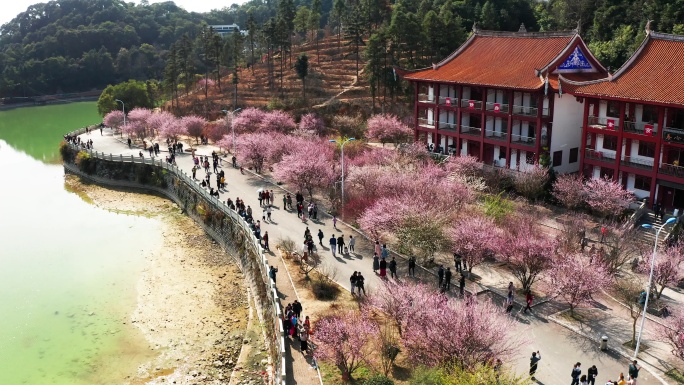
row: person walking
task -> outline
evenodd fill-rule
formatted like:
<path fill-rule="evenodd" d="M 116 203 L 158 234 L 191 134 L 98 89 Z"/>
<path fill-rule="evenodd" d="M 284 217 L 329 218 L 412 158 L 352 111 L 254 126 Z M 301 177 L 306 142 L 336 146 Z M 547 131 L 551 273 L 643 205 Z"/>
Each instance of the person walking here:
<path fill-rule="evenodd" d="M 270 266 L 269 271 L 269 276 L 273 281 L 275 285 L 276 282 L 276 275 L 278 271 L 278 269 L 273 266 Z"/>
<path fill-rule="evenodd" d="M 577 362 L 574 366 L 572 370 L 571 375 L 572 380 L 571 385 L 579 385 L 579 379 L 581 375 L 581 367 L 580 369 L 581 363 Z"/>
<path fill-rule="evenodd" d="M 269 240 L 268 232 L 266 231 L 265 231 L 262 237 L 262 238 L 264 245 L 263 247 L 265 251 L 266 251 L 270 252 L 269 243 L 268 244 Z"/>
<path fill-rule="evenodd" d="M 437 271 L 438 279 L 438 287 L 441 288 L 443 283 L 445 270 L 443 266 L 444 265 L 439 265 L 438 272 Z"/>
<path fill-rule="evenodd" d="M 454 256 L 455 270 L 460 273 L 462 270 L 462 257 L 460 254 L 456 253 L 454 253 Z"/>
<path fill-rule="evenodd" d="M 268 222 L 272 222 L 272 217 L 271 219 L 272 211 L 271 205 L 269 205 L 266 210 Z"/>
<path fill-rule="evenodd" d="M 337 239 L 337 241 L 338 253 L 342 254 L 343 253 L 344 245 L 345 245 L 344 236 L 341 234 Z"/>
<path fill-rule="evenodd" d="M 637 385 L 637 379 L 639 372 L 641 368 L 642 367 L 637 364 L 637 360 L 633 360 L 631 364 L 629 365 L 628 369 L 628 373 L 633 385 Z"/>
<path fill-rule="evenodd" d="M 295 315 L 299 318 L 301 317 L 301 313 L 303 309 L 303 307 L 301 303 L 297 300 L 295 300 L 292 305 L 292 310 Z"/>
<path fill-rule="evenodd" d="M 531 306 L 533 301 L 533 297 L 530 290 L 527 290 L 526 293 L 526 307 L 525 307 L 523 312 L 526 313 L 528 309 L 531 313 L 532 311 L 532 310 Z"/>
<path fill-rule="evenodd" d="M 603 243 L 605 239 L 605 237 L 607 233 L 607 228 L 604 226 L 602 226 L 600 232 L 601 230 L 601 236 L 600 243 Z"/>
<path fill-rule="evenodd" d="M 415 271 L 416 261 L 415 257 L 411 256 L 408 261 L 408 275 L 412 277 L 415 277 Z"/>
<path fill-rule="evenodd" d="M 263 205 L 263 193 L 262 191 L 258 191 L 258 199 L 260 207 Z"/>
<path fill-rule="evenodd" d="M 463 274 L 461 274 L 459 281 L 459 291 L 461 296 L 464 296 L 465 284 L 465 275 Z"/>
<path fill-rule="evenodd" d="M 373 260 L 373 272 L 377 274 L 377 272 L 379 269 L 380 267 L 378 254 L 374 253 Z"/>
<path fill-rule="evenodd" d="M 379 265 L 380 269 L 380 276 L 381 278 L 385 278 L 386 276 L 387 263 L 385 259 L 380 259 Z"/>
<path fill-rule="evenodd" d="M 333 220 L 333 226 L 335 230 L 338 230 L 336 226 L 337 222 L 338 221 L 336 216 L 333 216 L 332 222 Z"/>
<path fill-rule="evenodd" d="M 617 385 L 627 385 L 627 381 L 625 381 L 624 374 L 622 373 L 620 373 L 619 378 L 617 382 Z"/>
<path fill-rule="evenodd" d="M 354 271 L 350 278 L 351 294 L 354 295 L 356 286 L 357 277 L 357 273 L 358 272 Z"/>
<path fill-rule="evenodd" d="M 320 246 L 323 246 L 322 241 L 323 238 L 324 240 L 324 235 L 321 229 L 319 229 L 318 232 L 317 237 L 318 235 L 319 241 Z"/>
<path fill-rule="evenodd" d="M 349 237 L 348 245 L 349 251 L 353 253 L 356 250 L 354 249 L 356 240 L 351 234 Z"/>
<path fill-rule="evenodd" d="M 588 375 L 581 375 L 580 380 L 580 385 L 588 385 L 587 376 Z"/>
<path fill-rule="evenodd" d="M 450 290 L 450 284 L 452 277 L 452 270 L 451 272 L 450 268 L 447 268 L 444 274 L 444 290 L 446 291 Z"/>
<path fill-rule="evenodd" d="M 514 298 L 513 291 L 509 290 L 507 296 L 506 303 L 505 301 L 506 311 L 508 313 L 510 313 L 513 307 L 514 302 Z"/>
<path fill-rule="evenodd" d="M 303 354 L 307 355 L 308 353 L 308 337 L 309 331 L 305 328 L 303 328 L 301 332 L 299 337 L 300 341 L 300 350 L 301 350 Z"/>
<path fill-rule="evenodd" d="M 541 359 L 541 356 L 539 351 L 535 352 L 533 352 L 531 357 L 530 360 L 530 367 L 529 374 L 532 380 L 535 380 L 535 375 L 538 368 L 538 363 Z"/>
<path fill-rule="evenodd" d="M 336 249 L 337 240 L 333 234 L 329 240 L 329 242 L 330 248 L 334 257 L 336 257 L 336 253 L 337 247 Z"/>
<path fill-rule="evenodd" d="M 270 205 L 273 205 L 275 200 L 275 195 L 273 191 L 274 190 L 270 190 L 269 197 L 269 201 Z"/>
<path fill-rule="evenodd" d="M 127 139 L 127 143 L 130 150 L 132 147 L 132 141 L 130 137 Z"/>
<path fill-rule="evenodd" d="M 286 210 L 287 210 L 287 196 L 285 195 L 283 195 L 283 209 Z"/>
<path fill-rule="evenodd" d="M 386 244 L 384 244 L 382 245 L 381 258 L 384 259 L 385 259 L 389 257 L 389 252 L 387 248 Z"/>
<path fill-rule="evenodd" d="M 389 267 L 391 278 L 396 279 L 397 277 L 397 263 L 394 257 L 392 257 L 392 259 L 389 264 Z"/>
<path fill-rule="evenodd" d="M 364 286 L 365 279 L 360 271 L 359 273 L 358 271 L 357 278 L 357 292 L 359 296 L 361 295 L 361 291 L 363 291 L 363 294 L 366 295 L 365 289 Z"/>
<path fill-rule="evenodd" d="M 596 378 L 598 375 L 598 371 L 596 367 L 596 365 L 592 365 L 588 370 L 587 374 L 588 380 L 588 384 L 593 385 L 595 385 Z"/>

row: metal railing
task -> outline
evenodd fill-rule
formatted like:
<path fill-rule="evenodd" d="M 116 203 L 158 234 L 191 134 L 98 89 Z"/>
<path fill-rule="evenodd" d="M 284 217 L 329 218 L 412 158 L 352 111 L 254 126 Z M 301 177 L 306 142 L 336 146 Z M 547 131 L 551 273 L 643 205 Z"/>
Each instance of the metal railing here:
<path fill-rule="evenodd" d="M 434 94 L 426 94 L 420 93 L 422 94 L 418 94 L 418 102 L 425 103 L 433 103 L 435 102 L 435 98 Z"/>
<path fill-rule="evenodd" d="M 491 111 L 503 113 L 508 113 L 509 111 L 509 105 L 510 104 L 506 103 L 487 102 L 485 106 L 485 107 L 487 111 Z M 498 105 L 498 112 L 496 109 L 496 105 Z"/>
<path fill-rule="evenodd" d="M 479 127 L 461 126 L 461 134 L 480 136 L 483 130 Z"/>
<path fill-rule="evenodd" d="M 619 122 L 619 118 L 607 117 L 603 117 L 589 116 L 587 122 L 588 125 L 591 126 L 605 129 L 607 128 L 612 130 L 616 130 L 618 126 Z M 609 120 L 612 121 L 613 127 L 609 127 Z"/>
<path fill-rule="evenodd" d="M 504 132 L 492 130 L 485 130 L 485 137 L 490 139 L 506 141 L 508 136 L 507 132 Z"/>
<path fill-rule="evenodd" d="M 658 132 L 658 124 L 630 121 L 625 121 L 623 124 L 623 131 L 625 132 L 634 133 L 651 136 L 654 135 Z M 648 133 L 646 131 L 646 126 L 651 124 L 652 128 L 652 132 Z"/>
<path fill-rule="evenodd" d="M 421 126 L 430 128 L 434 128 L 435 127 L 435 123 L 434 119 L 428 120 L 430 119 L 423 118 L 419 118 L 418 121 L 418 125 Z"/>
<path fill-rule="evenodd" d="M 273 344 L 277 353 L 272 359 L 274 368 L 273 373 L 274 384 L 286 385 L 285 344 L 285 336 L 281 319 L 282 314 L 280 302 L 274 281 L 268 276 L 269 265 L 259 240 L 253 232 L 246 220 L 216 197 L 210 196 L 208 191 L 201 187 L 186 173 L 175 165 L 160 159 L 142 157 L 107 154 L 90 149 L 84 149 L 72 143 L 68 143 L 74 151 L 84 151 L 94 158 L 112 162 L 144 164 L 161 168 L 179 179 L 188 187 L 241 228 L 245 240 L 244 245 L 252 250 L 257 257 L 259 263 L 255 264 L 261 280 L 253 279 L 255 283 L 260 282 L 264 284 L 269 303 L 272 307 L 273 318 L 268 321 L 272 322 L 275 340 L 269 340 L 269 344 Z M 155 191 L 169 197 L 182 207 L 182 202 L 174 190 L 174 185 L 164 188 L 135 182 L 107 179 L 89 175 L 80 171 L 76 166 L 67 163 L 63 165 L 71 171 L 94 181 L 108 184 L 147 189 Z M 218 242 L 226 247 L 234 241 L 222 236 L 219 231 L 207 225 L 198 217 L 194 217 L 188 213 L 210 235 Z M 229 253 L 244 273 L 246 269 L 239 257 Z M 85 127 L 68 134 L 73 136 L 85 133 Z M 265 323 L 263 311 L 256 310 L 262 321 L 260 322 Z"/>
<path fill-rule="evenodd" d="M 659 172 L 662 174 L 680 177 L 684 178 L 684 167 L 678 165 L 665 163 L 662 163 L 659 168 Z"/>
<path fill-rule="evenodd" d="M 438 122 L 438 128 L 444 130 L 456 130 L 458 125 L 454 121 L 453 123 L 445 122 Z"/>
<path fill-rule="evenodd" d="M 538 108 L 533 106 L 524 106 L 514 105 L 512 106 L 513 110 L 512 113 L 515 115 L 532 116 L 536 116 L 538 112 Z"/>
<path fill-rule="evenodd" d="M 639 157 L 637 158 L 629 156 L 625 156 L 621 161 L 621 165 L 644 169 L 648 170 L 652 170 L 654 163 L 654 158 L 649 161 Z"/>
<path fill-rule="evenodd" d="M 609 152 L 598 151 L 594 149 L 589 148 L 585 148 L 585 158 L 608 162 L 614 162 L 616 158 L 615 157 L 615 153 Z"/>
<path fill-rule="evenodd" d="M 456 97 L 446 97 L 440 96 L 439 99 L 439 104 L 441 105 L 454 106 L 454 107 L 458 105 L 458 98 Z M 447 103 L 447 98 L 449 101 L 449 103 Z"/>
<path fill-rule="evenodd" d="M 514 143 L 530 146 L 534 146 L 536 141 L 536 137 L 525 136 L 516 134 L 512 134 L 511 137 L 511 142 Z"/>
<path fill-rule="evenodd" d="M 470 100 L 462 99 L 461 102 L 461 107 L 464 108 L 477 109 L 481 109 L 482 107 L 482 101 L 476 100 Z"/>

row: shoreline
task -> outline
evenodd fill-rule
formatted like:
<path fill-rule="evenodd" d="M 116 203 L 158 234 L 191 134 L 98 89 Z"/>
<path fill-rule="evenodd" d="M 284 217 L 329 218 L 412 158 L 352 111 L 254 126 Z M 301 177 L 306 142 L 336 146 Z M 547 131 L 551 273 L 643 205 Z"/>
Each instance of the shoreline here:
<path fill-rule="evenodd" d="M 78 177 L 66 176 L 65 183 L 77 194 L 88 197 L 95 206 L 114 212 L 158 218 L 162 225 L 162 246 L 145 257 L 144 268 L 137 282 L 137 306 L 124 323 L 133 324 L 141 333 L 153 357 L 137 364 L 137 371 L 121 379 L 121 384 L 210 383 L 229 379 L 238 360 L 247 324 L 249 307 L 243 275 L 230 257 L 172 202 L 156 196 L 111 190 L 92 184 L 82 183 Z M 139 356 L 133 352 L 133 360 Z"/>

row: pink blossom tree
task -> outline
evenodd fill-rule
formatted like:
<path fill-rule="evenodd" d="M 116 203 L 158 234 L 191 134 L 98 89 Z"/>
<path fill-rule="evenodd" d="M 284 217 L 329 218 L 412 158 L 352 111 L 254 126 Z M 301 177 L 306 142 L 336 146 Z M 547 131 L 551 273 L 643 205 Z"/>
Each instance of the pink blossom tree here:
<path fill-rule="evenodd" d="M 381 290 L 372 296 L 371 301 L 396 322 L 402 331 L 400 337 L 409 356 L 415 363 L 430 366 L 439 366 L 447 364 L 455 364 L 461 367 L 470 369 L 498 358 L 503 359 L 510 358 L 517 350 L 517 342 L 511 332 L 513 328 L 513 319 L 505 316 L 500 307 L 495 306 L 489 301 L 478 301 L 474 296 L 461 301 L 449 300 L 446 296 L 431 289 L 425 285 L 401 284 L 387 283 L 387 290 Z"/>
<path fill-rule="evenodd" d="M 413 130 L 396 116 L 391 114 L 379 114 L 371 117 L 367 122 L 367 133 L 368 137 L 375 139 L 383 144 L 388 143 L 406 142 L 413 134 Z"/>
<path fill-rule="evenodd" d="M 196 138 L 196 144 L 199 144 L 199 138 L 204 132 L 206 121 L 204 118 L 198 116 L 192 115 L 181 117 L 181 124 L 184 128 L 187 135 Z"/>
<path fill-rule="evenodd" d="M 468 268 L 468 272 L 472 272 L 473 267 L 481 264 L 484 260 L 488 251 L 493 251 L 498 237 L 501 230 L 496 225 L 492 219 L 481 215 L 465 216 L 453 225 L 448 231 L 450 238 L 453 252 L 461 255 Z"/>
<path fill-rule="evenodd" d="M 475 157 L 467 155 L 457 156 L 451 157 L 445 165 L 448 174 L 452 174 L 452 173 L 465 175 L 468 176 L 481 176 L 483 172 L 483 163 L 481 162 Z"/>
<path fill-rule="evenodd" d="M 345 381 L 351 380 L 354 373 L 363 363 L 367 363 L 371 357 L 375 354 L 374 343 L 379 332 L 379 328 L 365 312 L 351 311 L 346 313 L 327 316 L 315 323 L 315 333 L 311 337 L 317 345 L 315 356 L 322 360 L 336 365 L 340 370 Z"/>
<path fill-rule="evenodd" d="M 589 180 L 585 185 L 586 202 L 591 208 L 603 217 L 616 216 L 623 212 L 635 198 L 633 194 L 622 187 L 619 183 L 615 182 L 611 179 L 607 178 L 593 179 Z"/>
<path fill-rule="evenodd" d="M 266 114 L 266 112 L 257 108 L 246 108 L 236 115 L 234 119 L 233 118 L 232 128 L 237 134 L 255 132 L 259 129 L 260 125 Z"/>
<path fill-rule="evenodd" d="M 665 288 L 678 283 L 683 278 L 682 273 L 681 265 L 684 260 L 684 241 L 681 241 L 676 244 L 665 249 L 664 252 L 660 253 L 655 257 L 653 275 L 653 283 L 656 289 L 656 298 L 660 298 Z M 652 253 L 648 253 L 638 267 L 640 271 L 648 274 L 650 271 L 651 261 L 653 257 Z"/>
<path fill-rule="evenodd" d="M 552 295 L 557 296 L 564 300 L 570 307 L 570 313 L 574 316 L 574 310 L 579 306 L 592 300 L 594 295 L 611 283 L 611 277 L 607 269 L 600 263 L 591 263 L 581 255 L 570 254 L 558 256 L 553 263 L 553 267 L 548 272 L 549 284 Z"/>
<path fill-rule="evenodd" d="M 128 113 L 128 125 L 127 134 L 136 136 L 140 139 L 144 138 L 150 134 L 149 129 L 149 120 L 152 116 L 152 112 L 148 109 L 144 108 L 135 108 Z"/>
<path fill-rule="evenodd" d="M 259 125 L 259 130 L 266 132 L 272 132 L 272 131 L 285 133 L 289 133 L 295 130 L 297 126 L 294 120 L 290 114 L 286 112 L 279 110 L 275 110 L 269 112 L 264 115 Z"/>
<path fill-rule="evenodd" d="M 173 117 L 173 119 L 170 119 L 161 126 L 161 132 L 162 137 L 169 139 L 175 142 L 179 140 L 181 136 L 186 133 L 185 127 L 181 123 L 180 119 Z"/>
<path fill-rule="evenodd" d="M 658 325 L 656 331 L 659 340 L 665 341 L 670 345 L 672 354 L 681 360 L 684 360 L 684 310 L 681 308 L 672 311 L 671 316 L 665 319 L 665 325 Z"/>
<path fill-rule="evenodd" d="M 521 284 L 523 291 L 531 290 L 532 286 L 543 272 L 547 271 L 552 265 L 554 252 L 556 244 L 553 240 L 545 236 L 536 225 L 535 219 L 529 216 L 521 216 L 509 219 L 497 240 L 495 250 L 498 254 L 503 255 L 506 259 L 513 275 Z"/>
<path fill-rule="evenodd" d="M 537 164 L 531 167 L 528 167 L 516 173 L 513 178 L 513 185 L 516 191 L 523 196 L 531 200 L 535 200 L 539 198 L 544 194 L 546 185 L 549 180 L 549 171 L 548 169 Z"/>
<path fill-rule="evenodd" d="M 103 121 L 106 126 L 118 131 L 122 128 L 124 120 L 124 113 L 119 110 L 112 110 L 111 112 L 107 113 L 104 117 Z"/>
<path fill-rule="evenodd" d="M 271 140 L 271 136 L 267 133 L 248 133 L 237 136 L 236 147 L 237 152 L 236 156 L 240 162 L 250 168 L 253 168 L 257 174 L 261 174 L 269 153 L 269 141 Z"/>
<path fill-rule="evenodd" d="M 217 120 L 219 121 L 209 122 L 206 126 L 204 132 L 208 139 L 215 143 L 220 140 L 230 132 L 228 128 L 223 120 Z"/>
<path fill-rule="evenodd" d="M 564 206 L 569 209 L 572 210 L 579 208 L 585 203 L 586 197 L 586 192 L 582 176 L 581 175 L 567 174 L 563 174 L 558 176 L 553 185 L 552 195 Z"/>
<path fill-rule="evenodd" d="M 325 131 L 325 123 L 319 116 L 314 113 L 307 113 L 309 114 L 302 115 L 300 121 L 298 128 L 301 132 L 309 136 L 320 136 L 324 135 Z"/>
<path fill-rule="evenodd" d="M 176 123 L 177 120 L 174 115 L 166 111 L 160 111 L 162 112 L 152 113 L 147 120 L 149 129 L 150 129 L 153 136 L 162 135 L 167 125 L 177 124 Z"/>
<path fill-rule="evenodd" d="M 232 139 L 230 136 L 226 135 L 224 137 L 219 140 L 215 142 L 215 145 L 219 147 L 221 149 L 232 149 L 233 143 Z"/>
<path fill-rule="evenodd" d="M 216 82 L 212 79 L 202 78 L 204 79 L 200 79 L 197 83 L 197 89 L 200 90 L 206 90 L 210 88 L 215 86 Z"/>
<path fill-rule="evenodd" d="M 282 160 L 273 166 L 274 171 L 273 175 L 279 180 L 295 186 L 301 191 L 307 191 L 312 198 L 315 189 L 329 186 L 334 178 L 332 165 L 331 163 L 333 150 L 329 143 L 318 141 L 307 141 L 293 150 L 287 155 L 283 156 Z"/>

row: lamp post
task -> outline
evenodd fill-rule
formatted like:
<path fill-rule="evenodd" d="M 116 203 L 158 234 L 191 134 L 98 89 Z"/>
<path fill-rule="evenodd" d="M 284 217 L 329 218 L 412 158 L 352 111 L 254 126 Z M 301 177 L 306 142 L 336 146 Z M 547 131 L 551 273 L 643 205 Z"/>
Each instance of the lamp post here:
<path fill-rule="evenodd" d="M 345 140 L 341 143 L 341 197 L 342 205 L 344 205 L 344 147 L 348 142 L 353 141 L 356 139 L 352 137 Z M 337 143 L 337 141 L 332 139 L 328 141 L 332 143 Z"/>
<path fill-rule="evenodd" d="M 123 118 L 123 125 L 125 129 L 126 123 L 125 105 L 123 101 L 119 99 L 115 99 L 115 102 L 118 102 L 122 104 Z M 123 134 L 123 130 L 122 128 L 121 137 Z"/>
<path fill-rule="evenodd" d="M 236 148 L 235 135 L 233 123 L 235 113 L 240 111 L 241 109 L 242 108 L 237 108 L 236 110 L 230 111 L 224 109 L 222 112 L 227 115 L 230 113 L 231 117 L 231 129 L 233 146 L 233 150 L 232 152 L 235 157 L 236 155 Z"/>
<path fill-rule="evenodd" d="M 671 217 L 657 229 L 654 244 L 651 260 L 650 272 L 646 295 L 640 328 L 636 344 L 634 355 L 634 359 L 636 359 L 639 351 L 640 346 L 640 342 L 642 335 L 645 321 L 652 282 L 654 272 L 655 260 L 657 249 L 659 235 L 662 230 L 665 226 L 676 222 L 677 219 L 675 217 Z M 648 229 L 653 228 L 653 226 L 649 224 L 642 224 L 642 227 Z"/>

